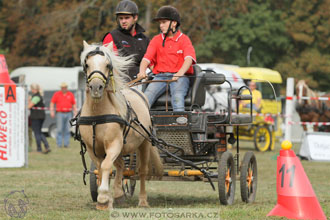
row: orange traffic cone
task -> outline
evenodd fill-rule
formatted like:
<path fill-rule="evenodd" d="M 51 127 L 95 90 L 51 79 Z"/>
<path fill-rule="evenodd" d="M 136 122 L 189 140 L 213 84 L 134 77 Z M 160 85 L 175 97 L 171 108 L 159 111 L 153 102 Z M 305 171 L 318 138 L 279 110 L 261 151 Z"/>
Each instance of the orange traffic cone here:
<path fill-rule="evenodd" d="M 0 54 L 0 84 L 15 84 L 10 78 L 7 66 L 5 57 L 3 56 L 5 55 Z"/>
<path fill-rule="evenodd" d="M 316 197 L 308 178 L 305 173 L 300 161 L 295 154 L 291 149 L 292 145 L 290 141 L 283 141 L 281 147 L 282 145 L 282 150 L 280 150 L 280 154 L 277 158 L 277 205 L 269 212 L 267 216 L 281 216 L 293 219 L 327 219 Z"/>

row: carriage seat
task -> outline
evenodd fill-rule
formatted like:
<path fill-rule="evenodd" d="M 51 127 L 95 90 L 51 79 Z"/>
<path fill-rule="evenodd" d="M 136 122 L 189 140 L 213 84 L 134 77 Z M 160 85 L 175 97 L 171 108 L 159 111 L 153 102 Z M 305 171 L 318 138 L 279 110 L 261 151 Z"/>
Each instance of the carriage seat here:
<path fill-rule="evenodd" d="M 195 106 L 199 108 L 204 105 L 205 101 L 205 85 L 216 84 L 222 84 L 224 81 L 224 76 L 221 74 L 206 73 L 197 65 L 193 65 L 194 74 L 190 78 L 190 87 L 187 94 L 185 98 L 185 110 L 187 111 L 191 110 L 191 107 Z M 171 97 L 170 92 L 168 92 L 168 96 L 166 99 L 166 93 L 159 97 L 157 101 L 155 102 L 151 108 L 151 111 L 162 111 L 166 110 L 166 101 L 167 99 L 168 106 L 168 110 L 173 110 L 172 108 L 171 101 Z"/>

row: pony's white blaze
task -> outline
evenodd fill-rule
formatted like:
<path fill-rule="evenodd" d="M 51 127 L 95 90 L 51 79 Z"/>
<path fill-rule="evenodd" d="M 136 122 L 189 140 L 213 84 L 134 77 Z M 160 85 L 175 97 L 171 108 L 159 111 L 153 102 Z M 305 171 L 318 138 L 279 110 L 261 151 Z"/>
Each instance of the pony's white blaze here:
<path fill-rule="evenodd" d="M 105 56 L 102 56 L 97 54 L 93 56 L 88 59 L 91 66 L 90 67 L 90 68 L 95 70 L 99 70 L 103 72 L 107 70 L 106 66 L 107 62 L 107 60 Z"/>
<path fill-rule="evenodd" d="M 89 88 L 91 91 L 92 98 L 98 99 L 101 98 L 105 88 L 105 80 L 100 73 L 94 73 L 90 79 Z M 109 63 L 105 56 L 104 56 L 97 54 L 95 55 L 90 57 L 86 63 L 89 67 L 87 73 L 87 77 L 91 74 L 89 70 L 97 70 L 103 73 L 106 73 L 110 71 L 107 67 L 107 63 L 108 65 Z"/>
<path fill-rule="evenodd" d="M 302 99 L 301 98 L 303 95 L 303 86 L 301 83 L 298 88 L 299 88 L 299 94 L 298 95 L 300 98 L 298 102 L 300 105 L 302 103 Z"/>
<path fill-rule="evenodd" d="M 117 171 L 115 176 L 114 193 L 115 198 L 121 198 L 124 194 L 121 186 L 122 182 L 124 166 L 120 163 L 123 152 L 128 153 L 134 153 L 138 151 L 139 169 L 140 187 L 139 206 L 148 206 L 145 184 L 146 177 L 148 173 L 149 157 L 156 169 L 157 175 L 162 176 L 163 172 L 163 167 L 157 149 L 153 147 L 149 141 L 146 141 L 146 134 L 141 127 L 132 124 L 133 129 L 130 130 L 126 138 L 126 145 L 123 144 L 124 140 L 123 133 L 125 125 L 113 122 L 113 123 L 104 123 L 95 125 L 95 134 L 92 125 L 79 125 L 79 129 L 82 139 L 86 145 L 88 153 L 94 163 L 99 171 L 99 179 L 101 183 L 98 189 L 97 208 L 102 210 L 112 208 L 112 200 L 109 188 L 109 179 L 110 171 L 114 165 Z M 90 117 L 108 115 L 114 115 L 119 116 L 125 120 L 127 116 L 127 112 L 135 112 L 140 123 L 146 128 L 151 128 L 151 123 L 148 106 L 146 105 L 141 97 L 144 93 L 137 94 L 128 88 L 125 81 L 125 72 L 133 61 L 130 57 L 121 57 L 116 55 L 112 50 L 112 43 L 107 47 L 100 45 L 89 45 L 84 41 L 84 50 L 81 55 L 81 62 L 88 74 L 92 74 L 87 84 L 87 88 L 95 86 L 95 88 L 86 90 L 86 97 L 81 112 L 81 117 Z M 94 94 L 101 96 L 97 99 L 93 98 L 93 91 L 89 90 L 97 90 L 102 84 L 105 88 L 101 94 L 101 89 Z M 104 77 L 110 79 L 108 85 L 104 83 Z M 133 111 L 127 111 L 128 102 Z M 111 69 L 113 75 L 110 80 Z M 95 135 L 95 142 L 93 142 L 93 135 Z M 135 129 L 144 135 L 140 135 Z"/>

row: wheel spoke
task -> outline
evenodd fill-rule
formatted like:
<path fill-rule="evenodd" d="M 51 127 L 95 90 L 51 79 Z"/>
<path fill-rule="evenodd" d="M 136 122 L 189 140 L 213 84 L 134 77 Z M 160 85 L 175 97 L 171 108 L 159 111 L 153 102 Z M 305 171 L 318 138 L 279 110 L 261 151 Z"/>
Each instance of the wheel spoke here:
<path fill-rule="evenodd" d="M 227 195 L 229 192 L 231 182 L 230 171 L 230 166 L 227 170 L 225 181 Z"/>

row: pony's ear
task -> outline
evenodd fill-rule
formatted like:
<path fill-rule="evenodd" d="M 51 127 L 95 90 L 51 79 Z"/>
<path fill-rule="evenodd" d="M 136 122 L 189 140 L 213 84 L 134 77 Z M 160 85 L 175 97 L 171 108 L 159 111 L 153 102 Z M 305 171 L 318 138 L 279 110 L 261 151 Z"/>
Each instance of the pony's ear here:
<path fill-rule="evenodd" d="M 84 40 L 83 42 L 84 50 L 88 48 L 89 46 L 89 44 Z"/>

